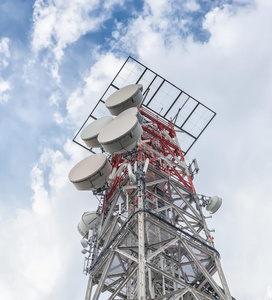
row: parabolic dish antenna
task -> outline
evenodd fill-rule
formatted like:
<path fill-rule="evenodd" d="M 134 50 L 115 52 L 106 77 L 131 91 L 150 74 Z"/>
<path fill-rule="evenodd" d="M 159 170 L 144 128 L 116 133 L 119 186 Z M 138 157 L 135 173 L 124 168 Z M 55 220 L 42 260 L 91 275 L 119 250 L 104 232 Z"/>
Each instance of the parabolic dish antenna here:
<path fill-rule="evenodd" d="M 88 157 L 82 160 L 77 164 L 73 167 L 68 176 L 70 180 L 78 190 L 91 190 L 96 189 L 103 186 L 107 179 L 110 174 L 112 168 L 105 154 L 101 153 L 99 154 L 95 154 Z"/>
<path fill-rule="evenodd" d="M 100 118 L 91 123 L 86 127 L 84 129 L 81 133 L 81 138 L 85 143 L 88 147 L 94 148 L 98 148 L 101 147 L 100 143 L 98 142 L 97 137 L 101 130 L 106 127 L 109 123 L 113 121 L 113 117 L 109 116 L 105 116 L 105 117 Z"/>
<path fill-rule="evenodd" d="M 133 107 L 129 108 L 125 110 L 116 117 L 116 119 L 127 115 L 133 115 L 137 117 L 138 121 L 142 124 L 143 120 L 143 116 L 140 113 L 137 107 Z"/>
<path fill-rule="evenodd" d="M 114 93 L 106 100 L 105 105 L 112 115 L 116 116 L 125 110 L 131 107 L 139 107 L 143 98 L 142 91 L 141 93 L 142 87 L 142 85 L 138 84 L 131 84 L 120 89 Z"/>
<path fill-rule="evenodd" d="M 122 117 L 117 118 L 102 130 L 98 136 L 98 140 L 105 150 L 110 153 L 114 153 L 114 152 L 118 153 L 131 150 L 134 148 L 143 131 L 141 126 L 136 116 L 128 114 Z"/>
<path fill-rule="evenodd" d="M 215 213 L 221 206 L 222 204 L 222 199 L 217 196 L 212 196 L 214 197 L 211 197 L 207 206 L 206 205 L 206 210 L 211 214 Z"/>
<path fill-rule="evenodd" d="M 79 223 L 78 224 L 78 229 L 79 233 L 83 236 L 86 236 L 89 232 L 89 230 L 94 228 L 97 223 L 98 223 L 99 219 L 98 214 L 97 216 L 96 211 L 88 211 L 83 214 L 81 219 Z"/>

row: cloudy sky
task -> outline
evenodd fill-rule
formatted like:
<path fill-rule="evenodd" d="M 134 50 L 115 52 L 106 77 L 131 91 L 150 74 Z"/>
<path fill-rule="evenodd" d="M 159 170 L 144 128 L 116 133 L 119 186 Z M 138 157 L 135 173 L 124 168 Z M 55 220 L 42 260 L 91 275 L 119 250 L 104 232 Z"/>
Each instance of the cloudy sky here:
<path fill-rule="evenodd" d="M 43 0 L 0 0 L 0 148 L 1 152 L 0 195 L 0 298 L 7 300 L 19 299 L 36 300 L 84 299 L 87 278 L 82 274 L 83 257 L 76 227 L 83 212 L 96 209 L 97 203 L 90 192 L 77 192 L 66 176 L 71 168 L 89 153 L 70 141 L 129 54 L 218 113 L 216 117 L 188 154 L 188 161 L 196 157 L 201 170 L 194 180 L 197 193 L 208 195 L 218 195 L 223 198 L 223 206 L 208 222 L 209 228 L 215 228 L 215 246 L 221 254 L 223 268 L 233 296 L 238 300 L 263 300 L 272 299 L 272 198 L 271 192 L 272 148 L 272 0 L 264 0 Z"/>

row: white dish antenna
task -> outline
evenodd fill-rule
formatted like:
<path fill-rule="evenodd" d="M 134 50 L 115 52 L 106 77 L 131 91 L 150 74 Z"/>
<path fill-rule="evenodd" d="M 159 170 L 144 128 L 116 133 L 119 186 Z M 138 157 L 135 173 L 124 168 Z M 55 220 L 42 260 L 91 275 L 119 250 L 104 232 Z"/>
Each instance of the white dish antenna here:
<path fill-rule="evenodd" d="M 132 107 L 139 107 L 142 101 L 143 97 L 142 92 L 143 86 L 139 84 L 131 84 L 120 89 L 114 93 L 106 100 L 105 105 L 112 115 L 116 116 L 125 110 Z"/>
<path fill-rule="evenodd" d="M 215 196 L 211 197 L 208 201 L 208 205 L 207 203 L 206 210 L 211 214 L 213 214 L 221 207 L 222 203 L 222 199 L 217 196 Z"/>
<path fill-rule="evenodd" d="M 88 241 L 86 239 L 82 238 L 80 242 L 83 248 L 87 248 L 88 246 Z"/>
<path fill-rule="evenodd" d="M 98 134 L 100 133 L 102 129 L 106 127 L 109 123 L 113 121 L 113 117 L 109 116 L 105 116 L 105 117 L 100 118 L 91 123 L 86 127 L 84 129 L 81 133 L 81 138 L 85 143 L 88 147 L 94 148 L 98 148 L 101 147 L 101 146 L 97 139 Z"/>
<path fill-rule="evenodd" d="M 105 150 L 110 153 L 115 153 L 113 152 L 120 153 L 126 151 L 132 150 L 135 146 L 141 135 L 143 131 L 141 126 L 136 116 L 129 114 L 117 118 L 102 130 L 98 136 L 98 140 Z"/>
<path fill-rule="evenodd" d="M 95 154 L 88 157 L 82 160 L 77 164 L 73 167 L 68 176 L 69 179 L 74 185 L 78 190 L 93 190 L 103 186 L 106 182 L 107 179 L 111 172 L 112 168 L 105 154 L 101 153 L 99 154 Z"/>
<path fill-rule="evenodd" d="M 95 227 L 99 222 L 99 217 L 96 213 L 96 211 L 88 211 L 83 214 L 81 219 L 79 223 L 78 224 L 78 230 L 79 232 L 83 237 L 88 235 L 89 231 L 90 230 L 95 228 Z"/>
<path fill-rule="evenodd" d="M 88 250 L 84 248 L 84 249 L 81 250 L 82 255 L 83 254 L 85 254 L 89 251 Z"/>
<path fill-rule="evenodd" d="M 136 107 L 132 107 L 130 108 L 129 108 L 120 113 L 116 118 L 116 119 L 127 115 L 133 115 L 137 117 L 137 118 L 141 125 L 143 121 L 143 117 L 140 113 L 138 108 Z"/>

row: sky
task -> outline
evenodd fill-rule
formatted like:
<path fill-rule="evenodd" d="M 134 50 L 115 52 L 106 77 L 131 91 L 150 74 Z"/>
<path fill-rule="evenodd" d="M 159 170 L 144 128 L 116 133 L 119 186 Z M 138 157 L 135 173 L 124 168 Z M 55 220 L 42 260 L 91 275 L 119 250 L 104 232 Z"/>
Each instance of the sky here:
<path fill-rule="evenodd" d="M 238 300 L 272 300 L 272 197 L 271 193 L 272 175 L 271 144 L 272 130 L 272 0 L 154 0 L 0 0 L 0 141 L 1 161 L 0 182 L 0 298 L 7 300 L 20 299 L 35 300 L 84 299 L 87 277 L 82 274 L 83 258 L 77 224 L 83 212 L 96 209 L 98 203 L 91 192 L 78 192 L 68 180 L 68 172 L 79 161 L 90 154 L 71 140 L 125 60 L 130 55 L 215 111 L 217 115 L 187 155 L 187 161 L 197 158 L 200 170 L 193 181 L 198 194 L 222 196 L 223 204 L 219 211 L 207 220 L 209 229 L 215 228 L 214 237 L 216 249 L 220 252 L 224 272 L 232 294 Z"/>

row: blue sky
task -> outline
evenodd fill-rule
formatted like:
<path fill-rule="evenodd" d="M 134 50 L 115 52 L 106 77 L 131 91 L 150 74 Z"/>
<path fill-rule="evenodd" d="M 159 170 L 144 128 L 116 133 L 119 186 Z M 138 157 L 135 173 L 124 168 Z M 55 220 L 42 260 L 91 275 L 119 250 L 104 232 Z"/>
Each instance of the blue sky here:
<path fill-rule="evenodd" d="M 83 299 L 86 286 L 86 278 L 81 272 L 83 261 L 76 225 L 84 211 L 95 209 L 97 204 L 91 193 L 78 193 L 66 177 L 73 165 L 88 154 L 70 141 L 127 57 L 132 56 L 217 112 L 216 117 L 188 155 L 189 159 L 197 158 L 200 166 L 200 174 L 195 177 L 196 192 L 208 195 L 217 194 L 223 198 L 223 206 L 208 224 L 216 229 L 215 244 L 221 254 L 223 267 L 232 293 L 237 299 L 258 300 L 272 299 L 271 252 L 272 245 L 271 222 L 272 208 L 271 195 L 271 145 L 272 123 L 271 119 L 272 39 L 272 2 L 268 0 L 199 1 L 195 0 L 152 0 L 138 1 L 116 0 L 24 0 L 1 0 L 0 5 L 0 122 L 1 126 L 0 219 L 0 294 L 2 299 Z"/>

